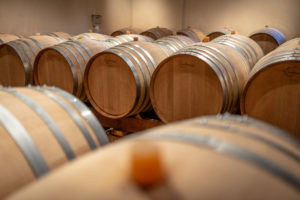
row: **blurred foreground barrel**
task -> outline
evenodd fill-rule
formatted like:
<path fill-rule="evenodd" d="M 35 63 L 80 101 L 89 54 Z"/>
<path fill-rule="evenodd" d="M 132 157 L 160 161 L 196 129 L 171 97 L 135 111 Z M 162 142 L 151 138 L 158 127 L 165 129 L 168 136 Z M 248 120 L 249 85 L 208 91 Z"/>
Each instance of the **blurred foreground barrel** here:
<path fill-rule="evenodd" d="M 263 29 L 256 32 L 249 36 L 252 39 L 258 43 L 264 52 L 266 54 L 267 54 L 275 49 L 280 45 L 286 41 L 284 34 L 282 33 L 278 30 L 274 28 L 269 28 L 267 27 Z"/>
<path fill-rule="evenodd" d="M 233 29 L 228 27 L 224 27 L 224 28 L 219 29 L 212 32 L 208 34 L 207 35 L 208 38 L 209 36 L 210 40 L 213 40 L 218 37 L 225 35 L 231 34 L 236 31 L 234 30 Z"/>
<path fill-rule="evenodd" d="M 262 50 L 258 44 L 253 40 L 248 37 L 241 35 L 233 34 L 229 34 L 231 35 L 227 35 L 221 36 L 217 38 L 212 41 L 213 42 L 221 44 L 226 45 L 233 48 L 234 49 L 244 56 L 247 61 L 248 61 L 250 69 L 251 70 L 255 64 L 260 58 L 264 56 L 264 54 Z"/>
<path fill-rule="evenodd" d="M 75 158 L 108 143 L 108 140 L 101 126 L 91 111 L 86 106 L 73 96 L 59 89 L 46 87 L 18 88 L 4 88 L 0 87 L 0 147 L 1 151 L 0 156 L 0 196 L 1 200 L 5 196 L 19 189 L 23 186 L 29 183 Z"/>
<path fill-rule="evenodd" d="M 172 53 L 176 52 L 181 49 L 194 43 L 195 43 L 195 41 L 189 37 L 181 35 L 176 35 L 174 36 L 169 36 L 161 38 L 155 41 L 154 43 L 164 46 L 169 49 Z"/>
<path fill-rule="evenodd" d="M 57 37 L 42 35 L 44 36 L 33 36 L 20 39 L 6 43 L 0 46 L 0 85 L 7 86 L 24 86 L 28 84 L 33 84 L 33 66 L 35 58 L 39 51 L 50 46 L 57 44 L 65 40 Z"/>
<path fill-rule="evenodd" d="M 157 28 L 152 28 L 145 31 L 140 34 L 143 35 L 150 37 L 155 40 L 156 40 L 160 38 L 168 36 L 173 34 L 174 33 L 170 30 L 166 28 L 156 27 Z"/>
<path fill-rule="evenodd" d="M 86 97 L 83 85 L 84 72 L 86 64 L 93 55 L 100 52 L 113 46 L 113 44 L 105 41 L 86 39 L 78 39 L 80 40 L 69 41 L 53 46 L 47 48 L 42 50 L 37 56 L 35 60 L 34 71 L 34 76 L 35 84 L 40 85 L 44 85 L 55 86 L 65 90 L 81 99 L 82 100 L 86 100 Z"/>
<path fill-rule="evenodd" d="M 6 34 L 0 33 L 0 45 L 4 43 L 19 39 L 21 38 L 20 36 L 12 34 Z"/>
<path fill-rule="evenodd" d="M 67 33 L 63 32 L 56 31 L 56 32 L 47 33 L 47 35 L 48 35 L 61 38 L 67 39 L 71 37 L 71 35 Z"/>
<path fill-rule="evenodd" d="M 111 36 L 98 33 L 83 33 L 78 35 L 77 35 L 70 38 L 71 40 L 86 39 L 102 40 L 106 40 L 110 38 L 111 38 Z"/>
<path fill-rule="evenodd" d="M 75 200 L 84 199 L 123 199 L 127 200 L 138 199 L 206 199 L 241 200 L 265 199 L 280 200 L 284 199 L 293 200 L 298 200 L 300 193 L 300 166 L 299 161 L 300 157 L 299 144 L 295 142 L 283 132 L 268 125 L 255 120 L 238 116 L 229 116 L 225 115 L 200 118 L 166 126 L 148 131 L 137 137 L 121 141 L 102 150 L 88 155 L 84 158 L 53 173 L 49 176 L 12 196 L 9 200 L 37 199 L 50 200 L 54 199 L 59 200 L 71 199 Z M 151 180 L 152 184 L 144 188 L 141 182 Z"/>
<path fill-rule="evenodd" d="M 122 28 L 124 29 L 120 29 L 116 31 L 115 31 L 110 35 L 114 37 L 121 35 L 124 35 L 129 33 L 130 34 L 137 34 L 137 31 L 131 28 Z"/>
<path fill-rule="evenodd" d="M 221 113 L 226 112 L 237 112 L 239 105 L 239 99 L 242 92 L 244 84 L 248 77 L 249 69 L 247 62 L 242 55 L 230 47 L 220 44 L 209 42 L 211 43 L 197 43 L 182 49 L 160 63 L 153 74 L 150 86 L 150 96 L 152 105 L 156 113 L 162 121 L 167 122 L 181 120 L 194 117 Z"/>
<path fill-rule="evenodd" d="M 127 116 L 135 115 L 141 112 L 149 110 L 151 107 L 149 96 L 149 85 L 152 74 L 158 63 L 159 63 L 169 55 L 157 44 L 150 42 L 132 42 L 130 43 L 122 44 L 97 54 L 89 60 L 85 73 L 84 84 L 89 101 L 98 112 L 104 116 L 111 118 L 121 118 Z"/>
<path fill-rule="evenodd" d="M 121 35 L 107 39 L 106 41 L 112 43 L 114 45 L 118 45 L 123 43 L 132 42 L 136 39 L 138 41 L 143 41 L 152 42 L 153 40 L 152 38 L 147 36 L 136 34 L 127 34 L 125 35 Z"/>
<path fill-rule="evenodd" d="M 177 32 L 177 35 L 183 35 L 189 37 L 195 41 L 196 42 L 203 42 L 201 41 L 205 38 L 205 34 L 203 34 L 200 30 L 193 28 L 188 27 L 187 29 L 183 29 L 183 30 Z"/>
<path fill-rule="evenodd" d="M 296 38 L 285 43 L 280 46 L 275 50 L 271 52 L 260 60 L 255 66 L 251 73 L 246 85 L 241 102 L 241 112 L 250 116 L 272 124 L 281 128 L 300 138 L 300 38 Z"/>

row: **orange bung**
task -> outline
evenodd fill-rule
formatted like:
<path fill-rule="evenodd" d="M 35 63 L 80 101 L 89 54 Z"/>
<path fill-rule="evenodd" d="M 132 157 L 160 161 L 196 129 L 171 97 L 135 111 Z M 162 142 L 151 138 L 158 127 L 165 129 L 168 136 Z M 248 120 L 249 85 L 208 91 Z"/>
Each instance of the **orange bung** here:
<path fill-rule="evenodd" d="M 132 178 L 135 183 L 140 186 L 146 188 L 150 187 L 157 184 L 163 180 L 164 176 L 164 175 L 160 158 L 160 153 L 158 147 L 152 144 L 142 143 L 138 144 L 135 144 L 132 149 L 131 155 L 132 163 Z"/>

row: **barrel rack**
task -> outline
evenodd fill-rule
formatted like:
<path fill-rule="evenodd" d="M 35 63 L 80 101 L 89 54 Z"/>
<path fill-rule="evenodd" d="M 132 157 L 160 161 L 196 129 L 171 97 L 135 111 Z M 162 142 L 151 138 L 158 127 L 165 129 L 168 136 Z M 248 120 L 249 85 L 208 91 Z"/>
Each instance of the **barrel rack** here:
<path fill-rule="evenodd" d="M 161 121 L 160 121 L 153 111 L 139 114 L 139 115 L 117 119 L 114 119 L 108 118 L 98 113 L 93 107 L 89 105 L 90 110 L 94 113 L 97 118 L 106 131 L 106 133 L 110 141 L 112 142 L 133 133 L 156 127 L 165 124 Z"/>

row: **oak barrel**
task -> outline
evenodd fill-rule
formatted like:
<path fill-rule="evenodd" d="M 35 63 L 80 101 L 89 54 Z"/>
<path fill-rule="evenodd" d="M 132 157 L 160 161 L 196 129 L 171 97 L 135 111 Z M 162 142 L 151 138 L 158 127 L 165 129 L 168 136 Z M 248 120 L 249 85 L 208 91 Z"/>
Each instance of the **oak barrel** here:
<path fill-rule="evenodd" d="M 0 158 L 0 199 L 30 183 L 71 160 L 88 152 L 108 143 L 108 140 L 102 127 L 89 109 L 75 97 L 59 89 L 47 87 L 13 88 L 4 88 L 0 87 L 0 147 L 1 151 Z"/>
<path fill-rule="evenodd" d="M 191 45 L 196 42 L 195 41 L 189 37 L 181 35 L 175 35 L 173 36 L 169 36 L 161 38 L 155 41 L 154 43 L 156 43 L 160 45 L 164 46 L 170 49 L 170 51 L 174 53 L 183 48 L 187 46 Z"/>
<path fill-rule="evenodd" d="M 267 28 L 262 29 L 251 34 L 249 37 L 258 43 L 264 52 L 266 54 L 267 54 L 275 49 L 286 41 L 286 39 L 283 33 L 278 30 L 278 29 L 266 27 Z"/>
<path fill-rule="evenodd" d="M 89 60 L 85 73 L 84 84 L 88 98 L 95 109 L 104 116 L 111 118 L 121 118 L 127 116 L 135 115 L 141 112 L 149 110 L 151 107 L 149 96 L 149 87 L 151 76 L 158 63 L 159 63 L 169 55 L 158 45 L 150 42 L 142 42 L 138 41 L 119 45 L 110 49 L 97 54 Z"/>
<path fill-rule="evenodd" d="M 57 37 L 67 39 L 68 39 L 72 36 L 70 34 L 63 32 L 56 31 L 56 32 L 47 33 L 46 35 Z"/>
<path fill-rule="evenodd" d="M 20 36 L 12 34 L 6 34 L 0 33 L 0 45 L 5 43 L 8 42 L 22 38 Z"/>
<path fill-rule="evenodd" d="M 76 96 L 82 100 L 86 100 L 86 97 L 83 85 L 83 81 L 85 68 L 87 63 L 92 56 L 113 46 L 113 44 L 108 42 L 98 40 L 84 39 L 78 39 L 80 40 L 69 41 L 53 46 L 43 49 L 37 56 L 35 60 L 34 67 L 34 76 L 35 84 L 40 85 L 46 85 L 58 87 Z"/>
<path fill-rule="evenodd" d="M 112 43 L 114 45 L 118 45 L 123 43 L 132 42 L 136 39 L 138 40 L 136 41 L 143 41 L 152 42 L 153 40 L 152 38 L 147 36 L 136 34 L 124 34 L 126 35 L 121 35 L 107 39 L 106 41 Z"/>
<path fill-rule="evenodd" d="M 106 40 L 110 38 L 111 38 L 111 36 L 103 34 L 97 33 L 84 33 L 77 35 L 70 38 L 70 40 L 86 39 L 102 40 Z"/>
<path fill-rule="evenodd" d="M 211 33 L 207 34 L 207 38 L 208 37 L 211 39 L 209 40 L 213 40 L 218 37 L 225 35 L 231 34 L 231 33 L 236 31 L 229 27 L 225 27 L 217 30 L 212 31 Z"/>
<path fill-rule="evenodd" d="M 57 44 L 65 40 L 57 37 L 42 35 L 44 36 L 33 36 L 20 39 L 9 42 L 4 44 L 0 46 L 0 85 L 7 86 L 24 86 L 28 84 L 33 84 L 33 66 L 36 55 L 44 48 Z"/>
<path fill-rule="evenodd" d="M 211 41 L 213 42 L 225 45 L 231 47 L 237 51 L 245 57 L 249 64 L 250 69 L 252 69 L 255 64 L 258 60 L 264 56 L 264 54 L 261 48 L 255 41 L 248 37 L 241 35 L 236 34 L 232 34 L 228 35 L 221 36 Z"/>
<path fill-rule="evenodd" d="M 238 109 L 239 105 L 239 99 L 242 92 L 244 84 L 248 77 L 249 69 L 247 62 L 242 55 L 230 47 L 220 44 L 209 42 L 211 43 L 197 43 L 180 50 L 160 63 L 153 74 L 150 85 L 150 96 L 152 105 L 156 113 L 162 121 L 167 122 L 176 121 L 194 117 L 229 112 L 235 113 Z"/>
<path fill-rule="evenodd" d="M 250 116 L 272 124 L 281 128 L 300 138 L 300 38 L 296 38 L 283 44 L 276 49 L 268 54 L 259 61 L 251 72 L 244 91 L 241 102 L 241 112 Z"/>
<path fill-rule="evenodd" d="M 174 33 L 170 30 L 166 28 L 159 27 L 153 28 L 152 28 L 145 31 L 140 34 L 143 35 L 150 37 L 155 40 L 159 39 L 160 38 L 168 36 L 173 34 Z"/>
<path fill-rule="evenodd" d="M 124 35 L 129 33 L 130 34 L 138 34 L 137 31 L 131 28 L 127 28 L 129 27 L 121 29 L 120 29 L 116 31 L 115 31 L 110 35 L 114 37 L 121 35 Z"/>
<path fill-rule="evenodd" d="M 177 35 L 183 35 L 189 37 L 195 41 L 196 42 L 203 42 L 201 41 L 205 38 L 205 34 L 200 31 L 200 30 L 193 28 L 188 27 L 187 29 L 184 29 L 177 32 Z"/>
<path fill-rule="evenodd" d="M 242 200 L 265 199 L 280 200 L 284 199 L 293 200 L 298 200 L 300 193 L 300 166 L 299 161 L 300 155 L 299 144 L 295 142 L 283 132 L 273 127 L 255 120 L 238 116 L 230 116 L 226 115 L 199 118 L 166 126 L 148 131 L 136 137 L 119 142 L 104 149 L 90 154 L 84 158 L 53 173 L 49 176 L 12 196 L 9 200 L 36 199 L 50 200 L 55 199 L 60 200 L 71 199 L 75 200 L 84 199 L 123 199 L 127 200 L 138 199 L 186 199 L 193 200 L 202 199 L 211 200 L 215 199 L 232 200 Z M 138 179 L 151 180 L 161 178 L 160 182 L 154 183 L 146 188 L 142 187 Z"/>

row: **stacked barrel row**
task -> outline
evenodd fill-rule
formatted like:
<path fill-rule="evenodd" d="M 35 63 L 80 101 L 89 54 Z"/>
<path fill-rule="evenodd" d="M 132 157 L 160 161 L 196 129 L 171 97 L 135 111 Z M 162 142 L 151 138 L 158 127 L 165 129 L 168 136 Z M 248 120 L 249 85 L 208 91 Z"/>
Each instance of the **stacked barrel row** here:
<path fill-rule="evenodd" d="M 226 112 L 238 113 L 240 109 L 240 101 L 242 97 L 242 105 L 249 86 L 244 90 L 250 71 L 252 75 L 257 69 L 252 70 L 254 66 L 263 56 L 264 52 L 268 52 L 277 47 L 285 41 L 284 37 L 278 30 L 271 28 L 266 28 L 250 37 L 256 40 L 255 41 L 247 37 L 233 33 L 220 36 L 208 43 L 198 43 L 193 45 L 189 44 L 187 48 L 177 48 L 178 44 L 174 46 L 170 43 L 164 46 L 171 50 L 173 54 L 162 61 L 154 71 L 151 78 L 150 87 L 145 89 L 147 91 L 137 90 L 141 85 L 134 79 L 129 83 L 125 84 L 126 81 L 118 82 L 120 79 L 118 74 L 127 74 L 120 71 L 109 71 L 117 74 L 109 86 L 105 89 L 106 82 L 93 82 L 100 85 L 97 89 L 91 89 L 93 81 L 89 81 L 90 77 L 96 81 L 96 75 L 93 75 L 95 71 L 86 73 L 86 87 L 88 88 L 89 98 L 95 108 L 103 115 L 112 118 L 117 118 L 134 115 L 148 110 L 147 104 L 143 104 L 147 109 L 138 109 L 139 105 L 143 105 L 141 102 L 148 101 L 144 99 L 143 95 L 149 91 L 151 103 L 157 115 L 165 122 L 176 121 L 193 117 Z M 297 39 L 294 40 L 294 48 L 292 48 L 293 42 L 291 41 L 276 49 L 277 55 L 275 59 L 271 56 L 273 52 L 264 59 L 271 57 L 277 61 L 282 58 L 281 62 L 287 65 L 287 59 L 292 60 L 296 67 L 289 66 L 285 73 L 288 75 L 289 84 L 281 82 L 294 89 L 288 90 L 286 85 L 281 99 L 279 94 L 273 98 L 269 97 L 271 93 L 267 91 L 261 92 L 260 95 L 264 95 L 271 102 L 260 100 L 260 96 L 251 97 L 249 101 L 249 111 L 245 111 L 241 107 L 241 112 L 273 124 L 294 134 L 299 135 L 299 113 L 297 107 L 299 100 L 297 96 L 299 89 L 297 51 Z M 253 91 L 262 91 L 264 87 L 271 87 L 271 80 L 267 81 L 262 79 L 257 86 L 261 90 L 253 89 Z M 171 36 L 158 40 L 154 43 L 163 44 L 167 41 L 172 41 L 172 37 L 179 37 L 177 36 Z M 101 70 L 103 63 L 98 64 L 93 63 L 93 68 Z M 142 95 L 143 99 L 136 99 L 136 94 Z M 275 78 L 276 86 L 282 85 Z M 266 43 L 260 42 L 266 37 L 268 38 Z M 265 61 L 264 65 L 270 65 L 269 61 Z M 260 102 L 260 106 L 256 108 L 257 102 Z M 262 37 L 256 38 L 257 35 L 265 35 Z M 254 96 L 257 92 L 252 92 Z M 285 47 L 290 49 L 281 49 Z M 101 80 L 106 78 L 102 76 Z M 256 97 L 255 101 L 251 99 Z M 108 72 L 105 76 L 109 76 Z M 248 85 L 252 81 L 248 81 Z M 291 97 L 294 93 L 295 97 Z"/>
<path fill-rule="evenodd" d="M 82 100 L 87 100 L 86 94 L 97 111 L 106 117 L 117 118 L 131 116 L 151 109 L 151 104 L 158 115 L 165 123 L 197 116 L 227 112 L 238 113 L 240 101 L 249 74 L 255 64 L 263 55 L 263 51 L 267 52 L 286 40 L 278 30 L 271 28 L 266 28 L 250 37 L 256 40 L 237 34 L 229 28 L 224 29 L 223 36 L 219 36 L 208 43 L 197 43 L 193 45 L 196 41 L 202 41 L 205 35 L 195 29 L 189 28 L 179 32 L 177 36 L 173 35 L 157 39 L 160 36 L 174 34 L 170 31 L 159 27 L 141 33 L 145 35 L 128 34 L 129 30 L 123 30 L 125 34 L 113 37 L 91 33 L 81 34 L 70 41 L 47 48 L 40 52 L 35 60 L 34 69 L 35 82 L 40 85 L 46 84 L 59 87 L 77 96 Z M 295 125 L 292 131 L 297 133 L 299 126 Z M 146 36 L 150 35 L 157 40 L 153 43 L 151 38 Z M 267 37 L 267 43 L 260 42 Z M 299 124 L 297 120 L 291 120 L 295 124 Z M 276 125 L 281 124 L 276 121 Z"/>
<path fill-rule="evenodd" d="M 56 86 L 65 90 L 85 101 L 86 97 L 83 84 L 83 76 L 87 62 L 96 54 L 117 45 L 121 46 L 123 43 L 132 42 L 136 40 L 140 42 L 144 41 L 152 44 L 153 39 L 143 35 L 131 34 L 127 34 L 114 37 L 93 33 L 85 33 L 71 38 L 71 40 L 52 46 L 45 48 L 36 55 L 33 72 L 36 85 L 47 85 Z M 192 40 L 184 36 L 173 36 L 168 40 L 163 42 L 163 44 L 153 44 L 153 46 L 156 46 L 168 56 L 178 49 L 192 43 Z"/>
<path fill-rule="evenodd" d="M 154 109 L 160 118 L 165 122 L 175 121 L 195 117 L 227 112 L 237 113 L 239 106 L 239 100 L 243 91 L 244 85 L 253 66 L 263 55 L 261 48 L 254 41 L 247 37 L 240 35 L 224 35 L 208 43 L 197 43 L 182 49 L 159 64 L 152 77 L 150 88 L 150 95 L 152 104 Z"/>
<path fill-rule="evenodd" d="M 108 139 L 101 125 L 93 114 L 80 100 L 66 92 L 57 88 L 50 87 L 10 88 L 4 88 L 0 87 L 0 135 L 1 139 L 0 146 L 1 151 L 0 160 L 1 171 L 0 174 L 0 200 L 13 192 L 38 179 L 72 160 L 100 147 L 108 143 Z M 33 83 L 33 72 L 34 62 L 37 56 L 46 48 L 53 47 L 53 49 L 63 43 L 67 43 L 66 47 L 61 49 L 60 52 L 69 48 L 72 53 L 74 49 L 84 48 L 85 38 L 79 44 L 74 41 L 74 45 L 67 45 L 73 41 L 66 42 L 66 38 L 71 36 L 61 32 L 57 32 L 46 35 L 40 35 L 28 37 L 22 37 L 17 40 L 7 42 L 0 47 L 0 72 L 1 79 L 0 84 L 5 85 L 22 86 Z M 83 56 L 88 53 L 82 50 Z M 94 48 L 86 50 L 94 51 Z M 61 74 L 60 70 L 57 74 Z"/>
<path fill-rule="evenodd" d="M 57 88 L 40 87 L 32 87 L 28 88 L 0 88 L 0 94 L 1 138 L 5 138 L 0 145 L 2 150 L 0 158 L 1 162 L 0 184 L 1 188 L 0 198 L 4 197 L 39 178 L 69 161 L 107 143 L 107 138 L 101 126 L 90 111 L 75 97 Z M 142 49 L 143 44 L 154 51 L 165 52 L 165 58 L 173 52 L 171 48 L 178 48 L 189 43 L 188 38 L 180 37 L 185 40 L 177 45 L 174 35 L 170 41 L 163 44 L 155 44 L 151 38 L 141 35 L 121 35 L 113 38 L 109 36 L 92 33 L 85 33 L 67 40 L 62 39 L 63 34 L 56 33 L 47 35 L 29 37 L 9 42 L 0 47 L 6 54 L 0 56 L 8 62 L 5 66 L 12 76 L 19 75 L 16 79 L 17 84 L 24 85 L 32 82 L 33 74 L 36 84 L 55 85 L 85 100 L 85 94 L 83 86 L 83 76 L 86 65 L 92 56 L 101 52 L 114 46 L 119 45 L 119 50 L 127 52 L 127 48 L 122 47 L 122 43 L 127 43 L 130 51 L 130 42 L 137 40 L 134 44 L 153 59 L 147 51 Z M 16 65 L 18 58 L 22 58 L 21 62 Z M 16 83 L 8 82 L 8 86 Z M 156 63 L 160 62 L 155 56 Z M 139 47 L 137 43 L 144 43 Z M 148 76 L 148 85 L 151 80 Z M 11 58 L 10 53 L 16 57 Z M 164 58 L 162 53 L 160 59 Z M 135 66 L 138 68 L 146 66 Z"/>
<path fill-rule="evenodd" d="M 1 104 L 0 108 L 1 118 L 1 136 L 4 142 L 0 144 L 2 148 L 0 159 L 2 172 L 0 176 L 2 181 L 0 181 L 1 188 L 0 197 L 4 197 L 42 176 L 71 160 L 107 143 L 107 138 L 101 126 L 90 111 L 75 97 L 57 88 L 43 87 L 31 87 L 27 88 L 0 88 Z M 118 45 L 120 53 L 127 52 L 131 44 L 139 49 L 148 56 L 149 61 L 153 59 L 157 62 L 171 54 L 174 50 L 193 42 L 187 38 L 178 36 L 178 45 L 174 36 L 163 44 L 152 43 L 153 39 L 142 35 L 124 35 L 113 38 L 108 36 L 91 33 L 82 34 L 67 41 L 58 37 L 57 32 L 56 35 L 42 36 L 34 36 L 7 43 L 0 48 L 16 47 L 7 52 L 17 52 L 16 57 L 24 57 L 24 62 L 17 66 L 20 69 L 27 69 L 26 73 L 18 76 L 24 77 L 24 83 L 19 84 L 32 83 L 32 71 L 34 66 L 35 82 L 39 84 L 57 85 L 64 90 L 74 94 L 84 100 L 83 79 L 83 74 L 87 63 L 93 55 L 98 54 L 109 47 L 112 52 L 113 46 Z M 156 65 L 150 66 L 150 62 L 145 64 L 154 69 Z M 150 75 L 148 77 L 146 84 L 150 83 Z M 126 43 L 134 40 L 140 40 L 133 43 Z M 159 55 L 152 56 L 157 50 Z M 134 66 L 138 69 L 146 66 Z M 149 95 L 147 104 L 149 108 Z M 7 60 L 12 62 L 12 58 Z M 145 50 L 141 48 L 145 46 Z M 10 67 L 14 65 L 10 63 Z"/>
<path fill-rule="evenodd" d="M 298 39 L 287 42 L 263 58 L 263 52 L 259 45 L 250 38 L 232 33 L 218 37 L 207 43 L 196 43 L 196 35 L 186 30 L 191 36 L 180 35 L 163 37 L 154 41 L 151 37 L 134 34 L 120 35 L 116 37 L 87 33 L 66 41 L 53 36 L 47 36 L 59 42 L 51 44 L 52 40 L 41 41 L 37 36 L 20 40 L 25 44 L 29 43 L 27 50 L 35 49 L 36 54 L 25 59 L 34 72 L 34 79 L 37 84 L 45 84 L 57 86 L 66 91 L 51 87 L 7 88 L 0 88 L 0 105 L 1 137 L 3 136 L 1 164 L 1 189 L 0 198 L 29 183 L 70 160 L 107 143 L 107 139 L 101 127 L 91 112 L 75 97 L 65 92 L 73 93 L 82 100 L 86 100 L 86 95 L 96 110 L 108 118 L 118 118 L 135 115 L 151 109 L 152 105 L 160 118 L 166 122 L 226 112 L 237 113 L 240 106 L 240 98 L 251 109 L 241 107 L 242 112 L 255 111 L 252 100 L 262 93 L 264 98 L 255 102 L 273 103 L 265 100 L 265 94 L 271 94 L 272 99 L 299 93 L 298 60 L 297 53 L 300 43 Z M 205 117 L 161 128 L 111 147 L 100 153 L 93 154 L 72 166 L 65 168 L 15 196 L 11 199 L 66 199 L 78 197 L 91 198 L 124 198 L 124 182 L 127 188 L 126 198 L 161 197 L 169 199 L 180 197 L 186 199 L 199 199 L 197 197 L 233 199 L 249 198 L 280 199 L 285 198 L 298 199 L 300 180 L 299 168 L 299 144 L 284 132 L 248 118 L 228 115 L 219 115 L 215 117 Z M 230 179 L 230 184 L 223 186 L 220 193 L 210 192 L 225 179 Z M 283 90 L 277 92 L 276 81 L 271 83 L 272 77 L 281 81 L 281 85 L 290 87 L 289 91 Z M 269 66 L 276 66 L 267 76 L 255 82 L 255 77 L 260 77 Z M 293 108 L 297 107 L 299 99 L 286 102 Z M 257 113 L 268 112 L 260 110 L 263 106 L 258 106 Z M 293 117 L 299 111 L 289 110 Z M 93 182 L 87 187 L 83 187 L 87 181 Z M 151 29 L 153 36 L 160 35 Z M 204 176 L 210 182 L 202 182 Z M 262 82 L 264 87 L 256 89 Z M 35 48 L 39 44 L 44 48 Z M 34 58 L 34 62 L 30 63 L 30 58 Z M 198 34 L 199 39 L 205 35 Z M 252 192 L 249 197 L 249 188 Z"/>
<path fill-rule="evenodd" d="M 42 49 L 59 43 L 64 41 L 64 39 L 56 37 L 43 35 L 44 36 L 34 36 L 23 38 L 17 40 L 11 41 L 0 46 L 0 72 L 1 70 L 0 77 L 0 85 L 7 86 L 20 86 L 34 83 L 33 82 L 33 76 L 32 74 L 34 62 L 36 56 Z"/>
<path fill-rule="evenodd" d="M 178 49 L 190 44 L 194 42 L 190 39 L 183 36 L 172 36 L 160 39 L 155 42 L 146 42 L 138 41 L 130 43 L 125 43 L 102 52 L 96 55 L 89 61 L 85 74 L 85 88 L 90 101 L 96 110 L 105 116 L 113 118 L 117 118 L 134 115 L 151 109 L 151 106 L 149 96 L 149 90 L 150 80 L 155 69 L 158 64 Z"/>

